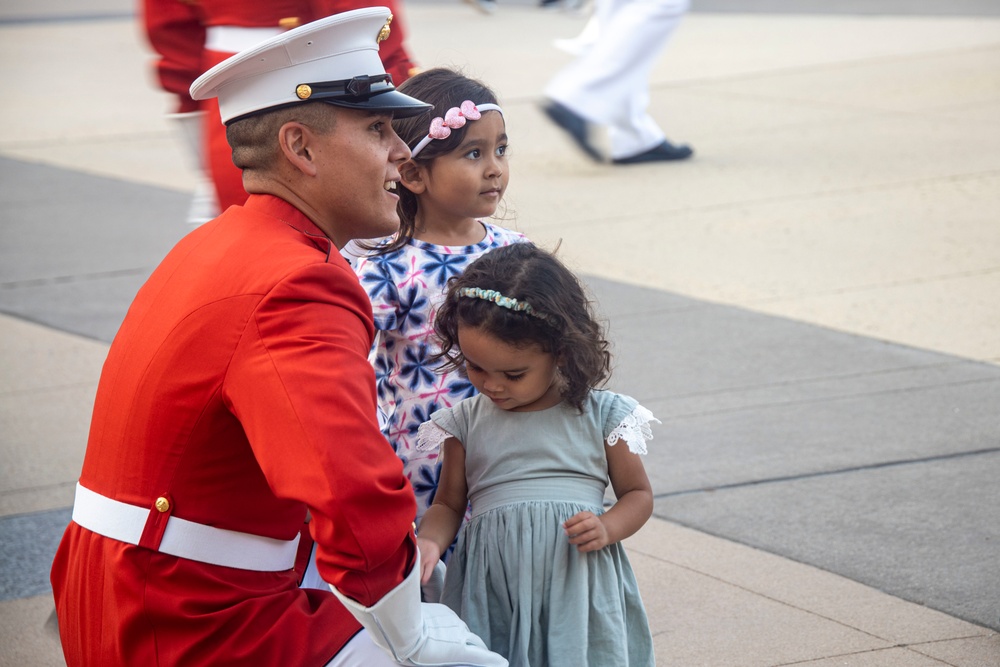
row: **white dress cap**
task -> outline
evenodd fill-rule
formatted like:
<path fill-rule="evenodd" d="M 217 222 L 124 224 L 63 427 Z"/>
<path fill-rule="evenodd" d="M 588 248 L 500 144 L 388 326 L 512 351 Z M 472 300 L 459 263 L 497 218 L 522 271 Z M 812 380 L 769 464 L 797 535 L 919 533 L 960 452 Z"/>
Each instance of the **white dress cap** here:
<path fill-rule="evenodd" d="M 393 111 L 397 117 L 417 115 L 431 106 L 396 91 L 378 55 L 378 43 L 387 36 L 392 15 L 386 7 L 370 7 L 336 14 L 304 25 L 266 40 L 229 58 L 201 75 L 191 86 L 191 95 L 196 101 L 218 96 L 222 122 L 227 123 L 252 113 L 306 101 L 321 101 L 350 108 Z"/>

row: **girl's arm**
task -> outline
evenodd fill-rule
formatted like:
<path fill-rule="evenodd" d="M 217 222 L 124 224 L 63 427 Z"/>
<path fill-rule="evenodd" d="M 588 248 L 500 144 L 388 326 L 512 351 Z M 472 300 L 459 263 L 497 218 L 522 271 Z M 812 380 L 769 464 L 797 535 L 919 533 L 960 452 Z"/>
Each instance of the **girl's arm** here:
<path fill-rule="evenodd" d="M 581 512 L 565 522 L 564 527 L 569 537 L 570 543 L 576 545 L 580 552 L 595 551 L 631 536 L 641 528 L 652 514 L 653 504 L 652 490 L 640 456 L 630 451 L 626 442 L 620 440 L 613 446 L 605 445 L 610 479 L 618 501 L 606 512 L 599 517 L 590 512 Z"/>
<path fill-rule="evenodd" d="M 445 440 L 442 447 L 442 469 L 434 500 L 423 516 L 418 530 L 417 541 L 421 554 L 421 583 L 427 583 L 437 562 L 456 537 L 468 505 L 468 495 L 465 471 L 465 448 L 454 436 Z"/>

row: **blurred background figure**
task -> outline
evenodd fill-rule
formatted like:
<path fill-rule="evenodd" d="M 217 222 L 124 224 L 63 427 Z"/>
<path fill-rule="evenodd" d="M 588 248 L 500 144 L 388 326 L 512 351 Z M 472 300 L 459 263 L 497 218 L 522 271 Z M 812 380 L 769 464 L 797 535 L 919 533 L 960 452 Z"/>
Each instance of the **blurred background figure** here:
<path fill-rule="evenodd" d="M 193 81 L 204 72 L 238 52 L 285 31 L 329 15 L 373 5 L 387 6 L 393 15 L 389 36 L 380 44 L 379 56 L 397 86 L 417 70 L 404 45 L 405 31 L 400 14 L 398 0 L 274 0 L 270 2 L 254 3 L 237 0 L 142 0 L 141 8 L 147 37 L 157 54 L 156 69 L 159 84 L 164 90 L 177 96 L 176 112 L 171 114 L 200 175 L 188 217 L 188 223 L 200 224 L 213 218 L 231 205 L 244 203 L 248 195 L 243 188 L 241 172 L 234 166 L 215 99 L 199 102 L 190 99 L 189 89 Z"/>
<path fill-rule="evenodd" d="M 596 13 L 591 11 L 589 18 L 583 29 L 577 36 L 570 38 L 561 38 L 553 40 L 553 45 L 557 48 L 573 56 L 579 56 L 596 42 L 599 32 L 599 26 Z"/>
<path fill-rule="evenodd" d="M 573 11 L 580 10 L 587 0 L 537 0 L 537 4 L 540 9 L 553 11 L 560 10 Z M 498 7 L 498 0 L 463 0 L 485 14 L 492 14 L 496 12 Z"/>
<path fill-rule="evenodd" d="M 577 11 L 582 10 L 586 0 L 539 0 L 538 6 L 543 10 L 556 11 L 560 10 L 569 11 Z"/>
<path fill-rule="evenodd" d="M 472 5 L 476 9 L 485 14 L 492 14 L 496 12 L 498 4 L 495 0 L 463 0 L 468 4 Z"/>
<path fill-rule="evenodd" d="M 647 111 L 649 103 L 649 79 L 651 68 L 689 7 L 689 0 L 597 0 L 594 15 L 579 37 L 557 47 L 579 53 L 578 57 L 551 80 L 545 91 L 547 102 L 542 106 L 548 117 L 570 136 L 579 148 L 597 162 L 605 159 L 593 142 L 593 125 L 607 126 L 609 132 L 611 159 L 614 164 L 629 164 L 686 159 L 694 153 L 689 146 L 669 143 L 664 133 Z"/>

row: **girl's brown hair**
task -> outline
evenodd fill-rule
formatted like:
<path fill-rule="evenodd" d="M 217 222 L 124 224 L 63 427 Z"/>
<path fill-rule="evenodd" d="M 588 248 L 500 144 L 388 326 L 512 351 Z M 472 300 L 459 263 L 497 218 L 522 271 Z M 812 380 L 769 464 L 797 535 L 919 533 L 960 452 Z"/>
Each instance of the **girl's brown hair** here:
<path fill-rule="evenodd" d="M 476 328 L 516 348 L 536 344 L 544 351 L 556 357 L 564 380 L 561 396 L 579 411 L 589 391 L 601 385 L 610 375 L 611 356 L 602 326 L 595 319 L 591 304 L 580 281 L 555 256 L 528 243 L 518 243 L 492 250 L 470 264 L 462 274 L 450 280 L 445 300 L 435 315 L 434 329 L 441 343 L 441 352 L 437 358 L 446 360 L 445 368 L 454 369 L 465 363 L 458 345 L 458 330 L 460 326 Z M 506 308 L 488 300 L 459 295 L 463 287 L 490 290 L 531 305 L 531 313 Z"/>

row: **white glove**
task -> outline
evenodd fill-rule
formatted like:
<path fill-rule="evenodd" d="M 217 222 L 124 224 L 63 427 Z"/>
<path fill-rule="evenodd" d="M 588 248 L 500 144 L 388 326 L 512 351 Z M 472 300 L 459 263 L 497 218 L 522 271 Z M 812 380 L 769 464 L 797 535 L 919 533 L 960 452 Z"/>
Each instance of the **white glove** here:
<path fill-rule="evenodd" d="M 451 609 L 442 604 L 420 603 L 420 567 L 418 551 L 416 563 L 406 579 L 370 607 L 365 607 L 344 595 L 331 585 L 331 589 L 336 596 L 368 632 L 374 643 L 387 652 L 400 664 L 418 667 L 442 667 L 460 665 L 476 667 L 507 667 L 507 660 L 487 649 L 485 645 Z"/>
<path fill-rule="evenodd" d="M 446 573 L 446 565 L 440 560 L 438 560 L 429 580 L 421 586 L 422 597 L 424 601 L 434 603 L 440 602 L 443 592 L 444 581 Z"/>

